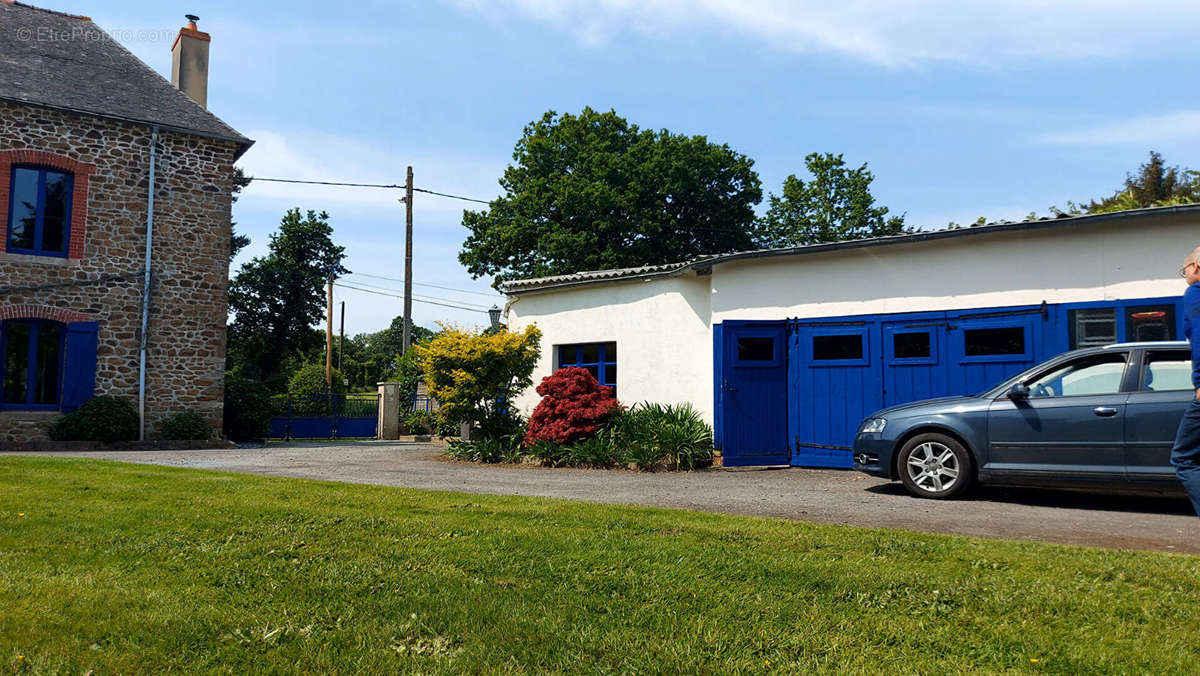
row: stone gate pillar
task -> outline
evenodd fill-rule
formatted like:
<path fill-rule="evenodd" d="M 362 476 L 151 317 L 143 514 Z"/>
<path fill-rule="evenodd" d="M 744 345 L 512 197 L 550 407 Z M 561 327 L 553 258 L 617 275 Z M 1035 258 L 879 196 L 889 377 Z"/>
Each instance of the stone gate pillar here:
<path fill-rule="evenodd" d="M 398 440 L 400 435 L 400 424 L 399 383 L 391 382 L 377 382 L 379 395 L 378 400 L 377 433 L 377 439 L 384 440 Z"/>

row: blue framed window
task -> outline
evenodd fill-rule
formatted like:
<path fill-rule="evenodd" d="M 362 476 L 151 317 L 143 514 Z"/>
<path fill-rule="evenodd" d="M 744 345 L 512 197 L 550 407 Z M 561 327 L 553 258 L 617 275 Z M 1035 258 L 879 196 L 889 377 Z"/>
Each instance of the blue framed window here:
<path fill-rule="evenodd" d="M 926 365 L 938 363 L 938 336 L 933 330 L 918 328 L 906 329 L 898 329 L 885 331 L 885 356 L 889 363 L 900 365 Z"/>
<path fill-rule="evenodd" d="M 613 387 L 615 392 L 617 380 L 617 349 L 615 341 L 605 343 L 593 343 L 562 345 L 558 347 L 558 368 L 569 367 L 577 367 L 587 369 L 597 380 L 602 385 Z"/>
<path fill-rule="evenodd" d="M 9 320 L 0 324 L 0 409 L 58 410 L 61 396 L 66 326 L 55 322 L 35 320 Z"/>
<path fill-rule="evenodd" d="M 10 197 L 7 216 L 8 221 L 6 248 L 7 252 L 47 256 L 66 257 L 69 249 L 73 186 L 73 175 L 59 170 L 37 166 L 17 165 L 12 167 L 10 178 Z"/>
<path fill-rule="evenodd" d="M 1032 360 L 1032 325 L 1028 322 L 1017 323 L 1000 321 L 986 322 L 969 322 L 960 327 L 961 353 L 960 363 L 1012 362 Z"/>
<path fill-rule="evenodd" d="M 849 366 L 864 366 L 869 364 L 868 330 L 863 328 L 828 329 L 823 328 L 812 333 L 809 347 L 810 367 Z"/>

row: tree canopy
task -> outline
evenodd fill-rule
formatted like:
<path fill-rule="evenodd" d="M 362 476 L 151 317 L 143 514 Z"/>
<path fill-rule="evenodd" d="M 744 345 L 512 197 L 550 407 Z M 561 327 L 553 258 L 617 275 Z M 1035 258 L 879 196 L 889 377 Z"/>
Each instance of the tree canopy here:
<path fill-rule="evenodd" d="M 874 178 L 865 163 L 856 169 L 847 168 L 842 155 L 811 153 L 804 159 L 812 180 L 805 181 L 792 174 L 783 183 L 781 195 L 770 194 L 768 210 L 758 223 L 755 237 L 759 246 L 769 248 L 798 246 L 836 241 L 893 235 L 906 232 L 903 215 L 888 217 L 888 207 L 876 206 L 869 187 Z"/>
<path fill-rule="evenodd" d="M 508 279 L 554 275 L 590 269 L 620 268 L 679 261 L 705 255 L 752 248 L 753 206 L 761 200 L 761 185 L 750 158 L 704 138 L 642 129 L 614 113 L 585 109 L 578 115 L 547 112 L 541 119 L 526 126 L 500 182 L 504 194 L 482 211 L 463 211 L 463 225 L 471 230 L 458 257 L 473 276 L 495 275 L 497 283 Z"/>
<path fill-rule="evenodd" d="M 1168 167 L 1160 153 L 1151 150 L 1149 160 L 1140 166 L 1136 174 L 1127 174 L 1123 187 L 1110 196 L 1081 205 L 1085 213 L 1102 213 L 1158 206 L 1170 206 L 1200 202 L 1200 172 L 1175 166 Z"/>
<path fill-rule="evenodd" d="M 283 216 L 278 233 L 271 235 L 268 254 L 245 263 L 231 282 L 229 292 L 229 307 L 234 316 L 230 329 L 230 354 L 257 373 L 247 373 L 267 380 L 277 377 L 285 360 L 302 356 L 305 351 L 313 349 L 320 336 L 309 329 L 325 316 L 325 284 L 329 274 L 339 275 L 347 272 L 341 263 L 345 257 L 344 248 L 334 244 L 327 214 L 309 211 L 303 217 L 299 209 L 291 209 Z"/>

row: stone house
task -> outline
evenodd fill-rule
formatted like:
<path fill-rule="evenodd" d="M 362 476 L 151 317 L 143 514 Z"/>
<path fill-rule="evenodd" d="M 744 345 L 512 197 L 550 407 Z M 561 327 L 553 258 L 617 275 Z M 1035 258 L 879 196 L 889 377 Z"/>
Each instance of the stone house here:
<path fill-rule="evenodd" d="M 173 82 L 168 82 L 86 18 L 45 10 L 8 0 L 0 0 L 0 255 L 0 442 L 45 439 L 47 427 L 61 414 L 76 409 L 93 394 L 115 395 L 140 406 L 144 439 L 155 438 L 160 420 L 177 411 L 201 412 L 217 432 L 221 428 L 233 164 L 253 143 L 205 109 L 210 36 L 196 29 L 195 20 L 179 31 L 172 46 Z"/>

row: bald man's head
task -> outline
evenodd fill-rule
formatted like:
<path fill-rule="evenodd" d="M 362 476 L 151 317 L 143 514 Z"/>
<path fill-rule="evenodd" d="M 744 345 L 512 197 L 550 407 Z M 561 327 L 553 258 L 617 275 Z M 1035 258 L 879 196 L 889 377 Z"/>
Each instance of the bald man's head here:
<path fill-rule="evenodd" d="M 1187 257 L 1184 262 L 1185 265 L 1189 263 L 1195 263 L 1200 264 L 1200 245 L 1199 247 L 1194 248 Z"/>

